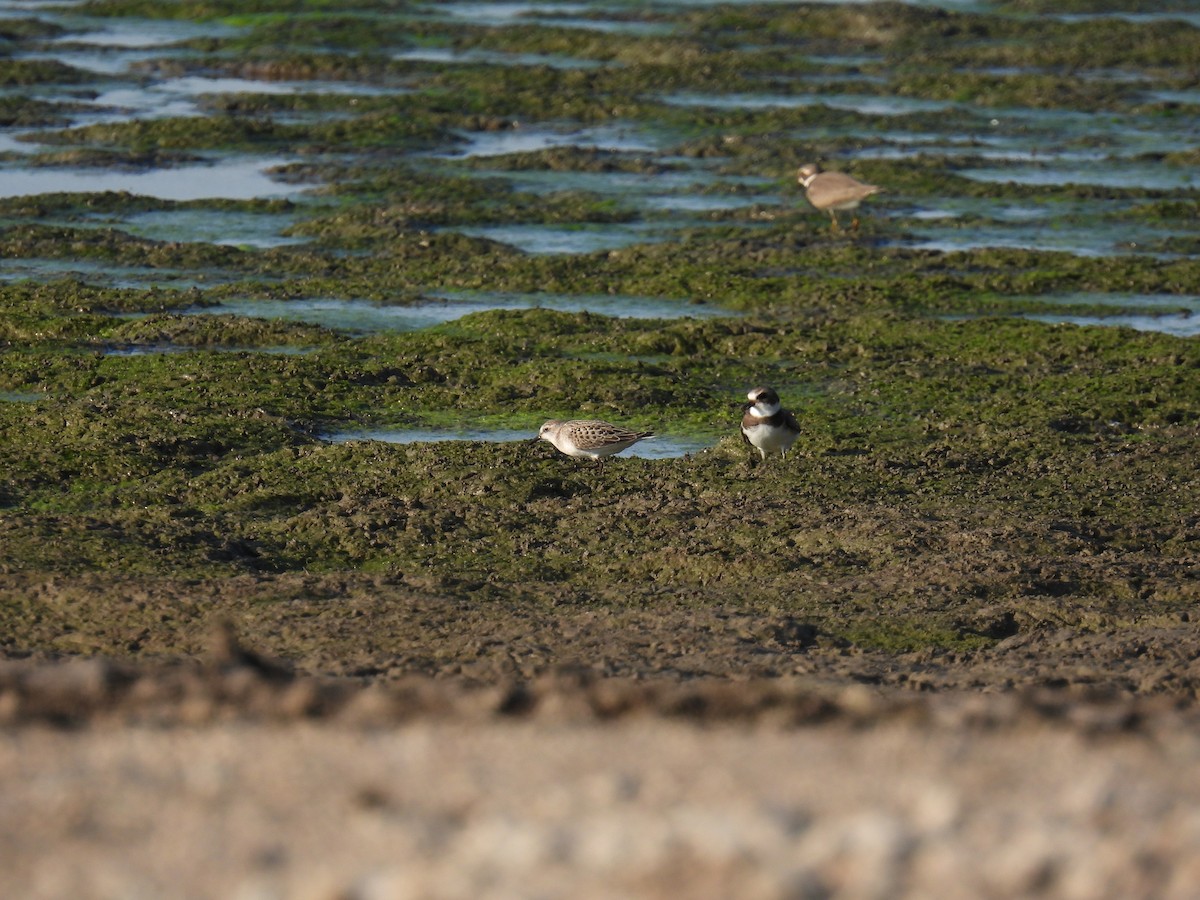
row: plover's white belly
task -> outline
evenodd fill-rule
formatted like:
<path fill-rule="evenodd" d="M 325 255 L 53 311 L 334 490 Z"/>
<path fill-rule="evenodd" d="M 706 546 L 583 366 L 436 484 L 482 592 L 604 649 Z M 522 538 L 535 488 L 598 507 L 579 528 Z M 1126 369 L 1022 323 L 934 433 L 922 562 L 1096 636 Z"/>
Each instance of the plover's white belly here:
<path fill-rule="evenodd" d="M 786 452 L 796 440 L 798 434 L 783 427 L 761 424 L 747 428 L 743 426 L 743 431 L 752 445 L 767 453 L 778 452 Z"/>

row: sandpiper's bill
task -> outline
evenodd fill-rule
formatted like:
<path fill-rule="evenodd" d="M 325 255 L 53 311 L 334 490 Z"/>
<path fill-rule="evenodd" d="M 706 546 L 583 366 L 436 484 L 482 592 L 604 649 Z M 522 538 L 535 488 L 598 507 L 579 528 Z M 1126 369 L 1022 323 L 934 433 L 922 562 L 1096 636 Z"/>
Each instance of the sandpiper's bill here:
<path fill-rule="evenodd" d="M 621 452 L 641 440 L 654 436 L 652 431 L 635 431 L 600 420 L 549 420 L 542 425 L 538 435 L 533 441 L 541 439 L 548 441 L 561 452 L 572 457 L 597 460 L 602 468 L 603 458 Z"/>
<path fill-rule="evenodd" d="M 799 424 L 792 413 L 782 408 L 780 399 L 775 390 L 765 387 L 756 387 L 747 393 L 748 401 L 741 425 L 741 432 L 746 442 L 758 449 L 764 462 L 769 453 L 777 452 L 784 458 L 800 433 Z"/>
<path fill-rule="evenodd" d="M 830 212 L 833 231 L 839 230 L 836 212 L 840 210 L 854 210 L 866 198 L 885 189 L 881 187 L 865 183 L 843 173 L 822 171 L 818 164 L 810 163 L 799 169 L 797 178 L 800 184 L 805 190 L 807 200 L 816 209 Z M 857 230 L 859 221 L 856 215 L 852 221 L 851 228 Z"/>

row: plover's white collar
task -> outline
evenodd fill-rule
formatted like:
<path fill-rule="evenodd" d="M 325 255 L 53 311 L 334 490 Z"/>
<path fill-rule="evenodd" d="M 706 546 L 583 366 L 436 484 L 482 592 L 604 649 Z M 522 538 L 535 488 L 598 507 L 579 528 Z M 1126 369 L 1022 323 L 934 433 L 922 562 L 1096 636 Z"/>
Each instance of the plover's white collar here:
<path fill-rule="evenodd" d="M 769 418 L 777 414 L 781 408 L 781 402 L 769 402 L 761 400 L 752 405 L 749 410 L 753 415 L 759 418 Z"/>

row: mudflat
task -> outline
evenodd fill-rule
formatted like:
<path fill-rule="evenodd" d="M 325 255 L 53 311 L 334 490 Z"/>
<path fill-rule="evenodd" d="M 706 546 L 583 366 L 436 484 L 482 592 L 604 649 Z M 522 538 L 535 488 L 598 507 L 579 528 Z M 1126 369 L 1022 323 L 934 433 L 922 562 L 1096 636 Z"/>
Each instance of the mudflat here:
<path fill-rule="evenodd" d="M 31 3 L 0 23 L 0 312 L 0 895 L 16 897 L 1189 897 L 1200 894 L 1198 793 L 1200 321 L 1198 22 L 1185 3 L 914 4 L 460 4 L 97 0 L 66 9 Z M 597 418 L 657 436 L 597 467 L 528 441 L 546 419 Z M 840 232 L 804 200 L 795 173 L 810 162 L 883 187 Z M 737 432 L 748 390 L 774 388 L 801 428 L 787 459 L 761 460 Z"/>

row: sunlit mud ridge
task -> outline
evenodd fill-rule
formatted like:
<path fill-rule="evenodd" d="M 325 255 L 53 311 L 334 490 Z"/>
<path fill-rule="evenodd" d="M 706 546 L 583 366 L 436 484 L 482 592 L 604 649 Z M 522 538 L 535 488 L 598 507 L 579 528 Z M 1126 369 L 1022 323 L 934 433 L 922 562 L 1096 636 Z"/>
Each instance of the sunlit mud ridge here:
<path fill-rule="evenodd" d="M 948 690 L 926 693 L 836 683 L 832 678 L 750 679 L 603 678 L 583 667 L 552 672 L 530 680 L 503 678 L 488 684 L 410 675 L 384 681 L 298 675 L 290 665 L 240 645 L 228 626 L 220 626 L 203 661 L 159 665 L 122 663 L 100 658 L 55 661 L 11 660 L 0 662 L 0 725 L 74 727 L 202 725 L 241 723 L 325 722 L 348 727 L 383 727 L 433 721 L 485 724 L 506 721 L 585 725 L 654 719 L 701 725 L 730 725 L 775 728 L 830 727 L 864 728 L 898 723 L 910 728 L 995 730 L 1055 726 L 1092 735 L 1151 732 L 1195 726 L 1195 710 L 1175 696 L 1137 697 L 1115 691 L 1112 686 L 1082 683 L 993 694 Z"/>

